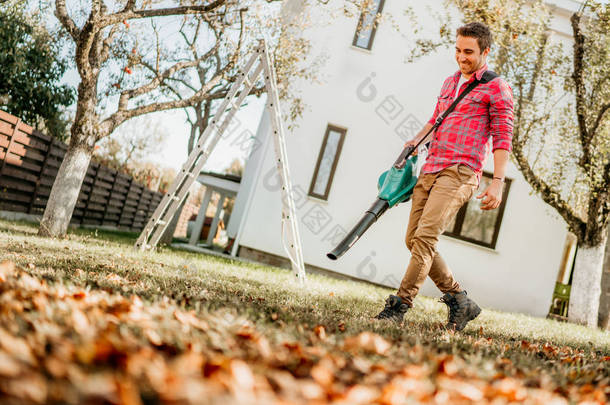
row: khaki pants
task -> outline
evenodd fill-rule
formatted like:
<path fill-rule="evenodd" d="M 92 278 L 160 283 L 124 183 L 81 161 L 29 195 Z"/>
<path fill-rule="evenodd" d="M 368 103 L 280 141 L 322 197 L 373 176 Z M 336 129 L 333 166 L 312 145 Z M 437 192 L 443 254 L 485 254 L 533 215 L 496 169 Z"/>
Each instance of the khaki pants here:
<path fill-rule="evenodd" d="M 397 294 L 411 307 L 412 302 L 428 275 L 442 292 L 458 292 L 462 291 L 459 284 L 454 278 L 452 272 L 436 250 L 438 240 L 464 203 L 468 201 L 478 187 L 478 181 L 475 173 L 465 164 L 456 164 L 436 173 L 424 173 L 420 175 L 412 196 L 412 206 L 405 240 L 407 247 L 411 253 L 411 258 Z"/>

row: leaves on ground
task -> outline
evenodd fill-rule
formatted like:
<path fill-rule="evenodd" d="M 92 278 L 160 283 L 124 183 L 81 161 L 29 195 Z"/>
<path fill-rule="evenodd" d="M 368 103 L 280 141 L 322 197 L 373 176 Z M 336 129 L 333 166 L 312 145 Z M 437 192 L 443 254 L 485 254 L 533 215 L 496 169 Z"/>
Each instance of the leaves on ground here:
<path fill-rule="evenodd" d="M 0 264 L 0 390 L 6 403 L 24 404 L 33 403 L 111 403 L 116 404 L 187 403 L 289 403 L 396 404 L 420 402 L 437 403 L 499 403 L 566 404 L 573 402 L 605 404 L 610 394 L 607 358 L 576 349 L 526 341 L 497 342 L 479 329 L 477 336 L 467 336 L 465 342 L 481 352 L 502 345 L 501 353 L 521 352 L 564 365 L 570 370 L 561 385 L 539 369 L 527 369 L 502 356 L 481 358 L 472 362 L 459 354 L 433 350 L 420 344 L 409 344 L 371 331 L 345 332 L 345 325 L 330 329 L 327 325 L 301 326 L 299 336 L 276 332 L 282 317 L 276 311 L 267 324 L 255 323 L 231 310 L 199 311 L 185 308 L 166 298 L 145 302 L 135 295 L 126 296 L 116 292 L 48 281 L 36 275 L 36 268 L 21 269 L 8 260 Z M 451 341 L 454 335 L 446 331 L 441 338 Z M 127 282 L 119 274 L 109 282 Z"/>

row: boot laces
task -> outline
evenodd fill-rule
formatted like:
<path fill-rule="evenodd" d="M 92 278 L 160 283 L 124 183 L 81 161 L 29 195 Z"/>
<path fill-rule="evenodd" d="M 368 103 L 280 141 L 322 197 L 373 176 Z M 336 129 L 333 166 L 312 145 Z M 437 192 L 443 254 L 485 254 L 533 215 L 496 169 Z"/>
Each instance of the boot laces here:
<path fill-rule="evenodd" d="M 456 324 L 463 317 L 465 313 L 465 306 L 460 305 L 456 297 L 448 293 L 441 297 L 440 301 L 444 303 L 449 307 L 448 322 Z"/>

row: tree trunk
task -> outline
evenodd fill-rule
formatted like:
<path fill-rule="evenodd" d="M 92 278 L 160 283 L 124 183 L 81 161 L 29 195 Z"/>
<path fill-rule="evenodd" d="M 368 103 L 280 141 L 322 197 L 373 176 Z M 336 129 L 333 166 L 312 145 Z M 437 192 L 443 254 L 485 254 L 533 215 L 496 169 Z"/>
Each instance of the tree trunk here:
<path fill-rule="evenodd" d="M 51 191 L 38 232 L 39 236 L 58 237 L 66 233 L 85 176 L 89 165 L 92 154 L 91 149 L 85 146 L 71 146 L 68 149 L 61 164 L 55 180 L 52 187 Z"/>
<path fill-rule="evenodd" d="M 600 244 L 592 247 L 590 246 L 579 245 L 577 251 L 572 281 L 568 313 L 568 318 L 570 322 L 581 324 L 591 327 L 597 327 L 598 321 L 598 315 L 601 292 L 601 286 L 603 267 L 603 263 L 607 237 L 607 233 Z"/>
<path fill-rule="evenodd" d="M 599 321 L 598 325 L 603 329 L 610 330 L 610 237 L 609 235 L 606 246 L 601 287 L 601 293 L 599 315 Z M 609 227 L 607 233 L 610 229 L 610 228 Z"/>

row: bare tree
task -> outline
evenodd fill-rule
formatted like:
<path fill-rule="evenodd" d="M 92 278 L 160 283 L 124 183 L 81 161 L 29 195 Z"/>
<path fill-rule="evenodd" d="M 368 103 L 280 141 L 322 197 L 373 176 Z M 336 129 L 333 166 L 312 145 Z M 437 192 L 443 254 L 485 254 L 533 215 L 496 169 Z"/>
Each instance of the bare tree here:
<path fill-rule="evenodd" d="M 128 0 L 116 3 L 111 10 L 103 0 L 92 0 L 80 3 L 81 9 L 69 10 L 65 0 L 56 0 L 55 14 L 73 42 L 75 63 L 81 80 L 78 89 L 77 106 L 68 149 L 52 189 L 39 230 L 40 235 L 59 236 L 65 233 L 96 142 L 112 133 L 117 126 L 131 118 L 153 112 L 196 105 L 209 98 L 219 96 L 212 90 L 222 82 L 235 80 L 238 64 L 254 43 L 244 31 L 244 14 L 255 1 L 219 0 L 199 2 L 181 2 L 167 8 L 149 0 Z M 169 19 L 183 18 L 188 21 L 196 15 L 226 27 L 228 21 L 232 30 L 206 50 L 199 53 L 197 58 L 172 57 L 150 39 L 151 33 L 147 27 Z M 213 57 L 220 47 L 226 50 L 228 57 L 222 66 L 209 76 L 201 86 L 178 99 L 168 97 L 165 91 L 169 82 L 183 80 L 195 67 Z"/>

